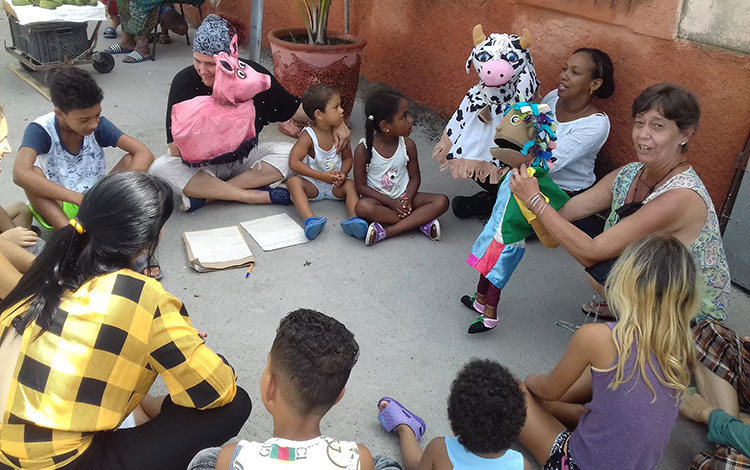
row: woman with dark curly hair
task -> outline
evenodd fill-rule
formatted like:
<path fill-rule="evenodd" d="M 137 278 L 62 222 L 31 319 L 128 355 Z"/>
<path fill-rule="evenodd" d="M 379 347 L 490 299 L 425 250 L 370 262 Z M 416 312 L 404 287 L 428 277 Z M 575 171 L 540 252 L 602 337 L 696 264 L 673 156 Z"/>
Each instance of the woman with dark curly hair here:
<path fill-rule="evenodd" d="M 509 448 L 518 438 L 526 419 L 526 407 L 519 383 L 505 367 L 492 360 L 474 359 L 465 365 L 453 382 L 448 400 L 448 415 L 454 438 L 444 437 L 433 438 L 423 452 L 418 443 L 426 429 L 424 422 L 392 398 L 385 397 L 380 400 L 378 420 L 387 431 L 395 430 L 399 434 L 404 470 L 421 468 L 454 469 L 479 469 L 512 470 L 531 469 L 530 465 L 521 454 Z"/>

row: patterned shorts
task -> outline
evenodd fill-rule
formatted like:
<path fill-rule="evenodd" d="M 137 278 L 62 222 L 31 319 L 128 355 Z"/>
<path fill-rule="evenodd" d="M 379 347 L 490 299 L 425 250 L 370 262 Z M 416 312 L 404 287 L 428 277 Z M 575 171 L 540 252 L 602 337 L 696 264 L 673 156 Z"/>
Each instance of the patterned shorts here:
<path fill-rule="evenodd" d="M 746 342 L 732 330 L 713 320 L 705 320 L 692 329 L 695 342 L 696 357 L 699 361 L 716 375 L 730 383 L 737 391 L 740 409 L 744 411 L 750 410 L 750 343 Z"/>
<path fill-rule="evenodd" d="M 558 435 L 551 449 L 549 458 L 544 467 L 544 470 L 580 470 L 580 467 L 578 466 L 570 455 L 568 449 L 568 440 L 572 432 L 569 430 L 565 430 Z"/>
<path fill-rule="evenodd" d="M 750 470 L 750 459 L 734 448 L 729 446 L 719 446 L 713 451 L 704 451 L 697 455 L 691 463 L 690 470 Z"/>

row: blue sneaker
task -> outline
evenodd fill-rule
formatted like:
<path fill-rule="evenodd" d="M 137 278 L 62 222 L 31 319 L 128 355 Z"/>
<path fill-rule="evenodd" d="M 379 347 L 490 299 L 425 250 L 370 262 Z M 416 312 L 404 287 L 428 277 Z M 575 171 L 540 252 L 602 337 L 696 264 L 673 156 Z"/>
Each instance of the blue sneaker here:
<path fill-rule="evenodd" d="M 341 227 L 344 232 L 348 235 L 358 239 L 364 239 L 368 229 L 368 225 L 366 221 L 359 217 L 355 216 L 341 223 Z"/>
<path fill-rule="evenodd" d="M 183 212 L 192 212 L 202 207 L 206 204 L 206 198 L 196 198 L 185 196 L 181 198 L 178 204 L 178 209 Z M 188 199 L 186 204 L 185 199 Z"/>
<path fill-rule="evenodd" d="M 326 217 L 310 217 L 305 220 L 305 230 L 304 228 L 305 235 L 309 240 L 313 240 L 321 233 L 324 228 L 327 221 Z"/>

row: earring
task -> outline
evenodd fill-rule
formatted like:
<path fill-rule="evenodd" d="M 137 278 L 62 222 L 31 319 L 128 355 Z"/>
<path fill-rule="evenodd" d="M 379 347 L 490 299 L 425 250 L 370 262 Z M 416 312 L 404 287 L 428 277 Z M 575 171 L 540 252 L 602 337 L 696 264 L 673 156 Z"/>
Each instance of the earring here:
<path fill-rule="evenodd" d="M 683 148 L 686 144 L 686 142 L 681 142 L 681 144 L 680 144 Z"/>
<path fill-rule="evenodd" d="M 386 132 L 389 132 L 389 129 L 386 129 Z"/>

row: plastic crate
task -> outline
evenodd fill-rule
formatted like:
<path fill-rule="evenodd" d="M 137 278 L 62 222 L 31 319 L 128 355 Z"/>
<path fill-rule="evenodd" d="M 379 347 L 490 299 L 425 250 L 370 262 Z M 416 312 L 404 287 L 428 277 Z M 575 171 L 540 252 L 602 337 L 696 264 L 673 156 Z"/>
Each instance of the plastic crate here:
<path fill-rule="evenodd" d="M 44 65 L 58 63 L 76 58 L 91 46 L 87 36 L 87 23 L 61 22 L 34 23 L 26 25 L 20 25 L 15 17 L 9 16 L 11 36 L 14 47 Z"/>

